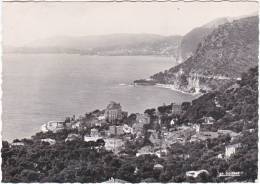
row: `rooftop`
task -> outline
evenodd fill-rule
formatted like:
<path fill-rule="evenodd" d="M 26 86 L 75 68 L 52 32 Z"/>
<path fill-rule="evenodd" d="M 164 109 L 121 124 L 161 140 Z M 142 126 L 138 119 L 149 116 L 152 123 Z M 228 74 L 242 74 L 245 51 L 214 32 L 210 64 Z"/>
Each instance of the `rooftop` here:
<path fill-rule="evenodd" d="M 113 101 L 112 101 L 108 104 L 107 109 L 121 109 L 121 107 L 120 103 L 117 103 Z"/>

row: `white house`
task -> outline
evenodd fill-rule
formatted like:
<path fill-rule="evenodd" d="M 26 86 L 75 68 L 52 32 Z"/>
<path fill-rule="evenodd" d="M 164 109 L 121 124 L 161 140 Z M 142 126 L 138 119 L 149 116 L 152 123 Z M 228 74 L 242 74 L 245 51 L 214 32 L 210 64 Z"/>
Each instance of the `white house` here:
<path fill-rule="evenodd" d="M 51 145 L 53 145 L 57 142 L 53 139 L 47 138 L 45 139 L 41 139 L 41 142 L 46 142 L 50 144 Z"/>
<path fill-rule="evenodd" d="M 94 141 L 94 142 L 98 140 L 98 139 L 102 139 L 102 137 L 94 137 L 88 136 L 84 136 L 84 141 L 87 142 Z"/>
<path fill-rule="evenodd" d="M 227 159 L 231 157 L 231 155 L 235 154 L 236 153 L 236 149 L 242 146 L 241 145 L 240 143 L 236 143 L 238 144 L 229 145 L 225 147 L 225 158 Z"/>
<path fill-rule="evenodd" d="M 11 147 L 16 146 L 22 146 L 26 145 L 22 142 L 14 142 L 16 143 L 11 143 Z"/>
<path fill-rule="evenodd" d="M 80 139 L 80 135 L 78 134 L 71 133 L 73 134 L 69 134 L 65 140 L 65 142 L 76 140 Z"/>
<path fill-rule="evenodd" d="M 121 148 L 123 148 L 124 144 L 124 143 L 121 139 L 115 138 L 106 138 L 108 139 L 104 139 L 105 143 L 105 149 L 108 150 L 115 152 L 113 153 L 118 153 Z"/>
<path fill-rule="evenodd" d="M 64 122 L 58 121 L 50 121 L 45 124 L 41 126 L 41 130 L 42 132 L 46 132 L 50 131 L 56 133 L 57 131 L 65 129 Z"/>
<path fill-rule="evenodd" d="M 209 174 L 207 170 L 200 170 L 196 171 L 190 171 L 186 172 L 186 176 L 189 177 L 193 177 L 194 178 L 198 177 L 199 174 L 204 173 Z"/>

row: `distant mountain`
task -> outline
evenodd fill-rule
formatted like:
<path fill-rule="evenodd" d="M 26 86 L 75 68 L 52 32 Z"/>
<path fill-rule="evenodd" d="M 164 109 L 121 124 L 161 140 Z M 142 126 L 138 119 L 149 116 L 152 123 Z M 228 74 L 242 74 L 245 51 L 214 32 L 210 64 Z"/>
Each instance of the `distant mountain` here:
<path fill-rule="evenodd" d="M 178 50 L 181 39 L 181 36 L 163 36 L 152 34 L 110 34 L 112 35 L 93 36 L 71 37 L 64 36 L 62 37 L 56 37 L 37 41 L 18 48 L 7 49 L 4 51 L 15 52 L 23 52 L 46 53 L 75 53 L 93 55 L 150 55 L 171 56 L 177 58 L 178 56 Z"/>
<path fill-rule="evenodd" d="M 199 27 L 193 29 L 184 36 L 175 35 L 169 36 L 165 36 L 153 34 L 116 34 L 93 36 L 61 36 L 35 41 L 20 47 L 11 47 L 3 46 L 4 52 L 27 53 L 72 53 L 90 55 L 104 55 L 108 56 L 113 55 L 144 55 L 167 56 L 173 57 L 180 62 L 184 61 L 194 54 L 199 43 L 201 42 L 219 26 L 239 18 L 229 18 L 225 17 L 223 18 L 219 18 Z M 249 16 L 243 16 L 244 18 Z"/>
<path fill-rule="evenodd" d="M 258 17 L 254 16 L 254 17 L 243 18 L 232 22 L 221 25 L 212 31 L 203 41 L 199 43 L 194 55 L 181 64 L 166 71 L 155 74 L 151 78 L 158 83 L 167 84 L 172 84 L 177 88 L 186 91 L 190 91 L 200 89 L 210 90 L 219 88 L 220 86 L 233 80 L 237 80 L 241 74 L 241 73 L 246 71 L 250 68 L 258 65 Z"/>

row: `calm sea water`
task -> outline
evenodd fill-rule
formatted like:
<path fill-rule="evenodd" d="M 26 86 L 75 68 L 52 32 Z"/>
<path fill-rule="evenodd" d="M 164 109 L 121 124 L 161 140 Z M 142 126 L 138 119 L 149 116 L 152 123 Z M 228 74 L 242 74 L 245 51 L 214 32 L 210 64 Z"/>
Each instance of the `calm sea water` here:
<path fill-rule="evenodd" d="M 150 86 L 141 86 L 135 87 L 124 84 L 130 84 L 133 80 L 147 77 L 155 73 L 169 68 L 177 63 L 171 58 L 157 57 L 130 57 L 108 56 L 110 57 L 54 54 L 6 54 L 3 58 L 3 114 L 2 118 L 3 122 L 3 128 L 2 135 L 4 140 L 11 140 L 15 138 L 22 138 L 29 137 L 40 130 L 40 125 L 50 120 L 63 120 L 68 116 L 76 115 L 77 116 L 96 109 L 104 109 L 108 103 L 112 100 L 120 102 L 124 110 L 130 112 L 143 112 L 145 109 L 161 105 L 165 103 L 189 101 L 195 97 L 166 89 Z"/>

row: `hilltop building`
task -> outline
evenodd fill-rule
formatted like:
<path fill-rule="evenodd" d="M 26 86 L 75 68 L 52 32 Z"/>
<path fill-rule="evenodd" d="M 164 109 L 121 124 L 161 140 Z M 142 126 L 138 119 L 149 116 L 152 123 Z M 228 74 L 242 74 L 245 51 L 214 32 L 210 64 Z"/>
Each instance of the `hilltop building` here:
<path fill-rule="evenodd" d="M 124 116 L 127 116 L 127 112 L 123 112 L 120 103 L 117 103 L 112 101 L 112 102 L 109 103 L 105 111 L 105 118 L 108 122 L 112 123 L 118 120 L 122 120 Z"/>

